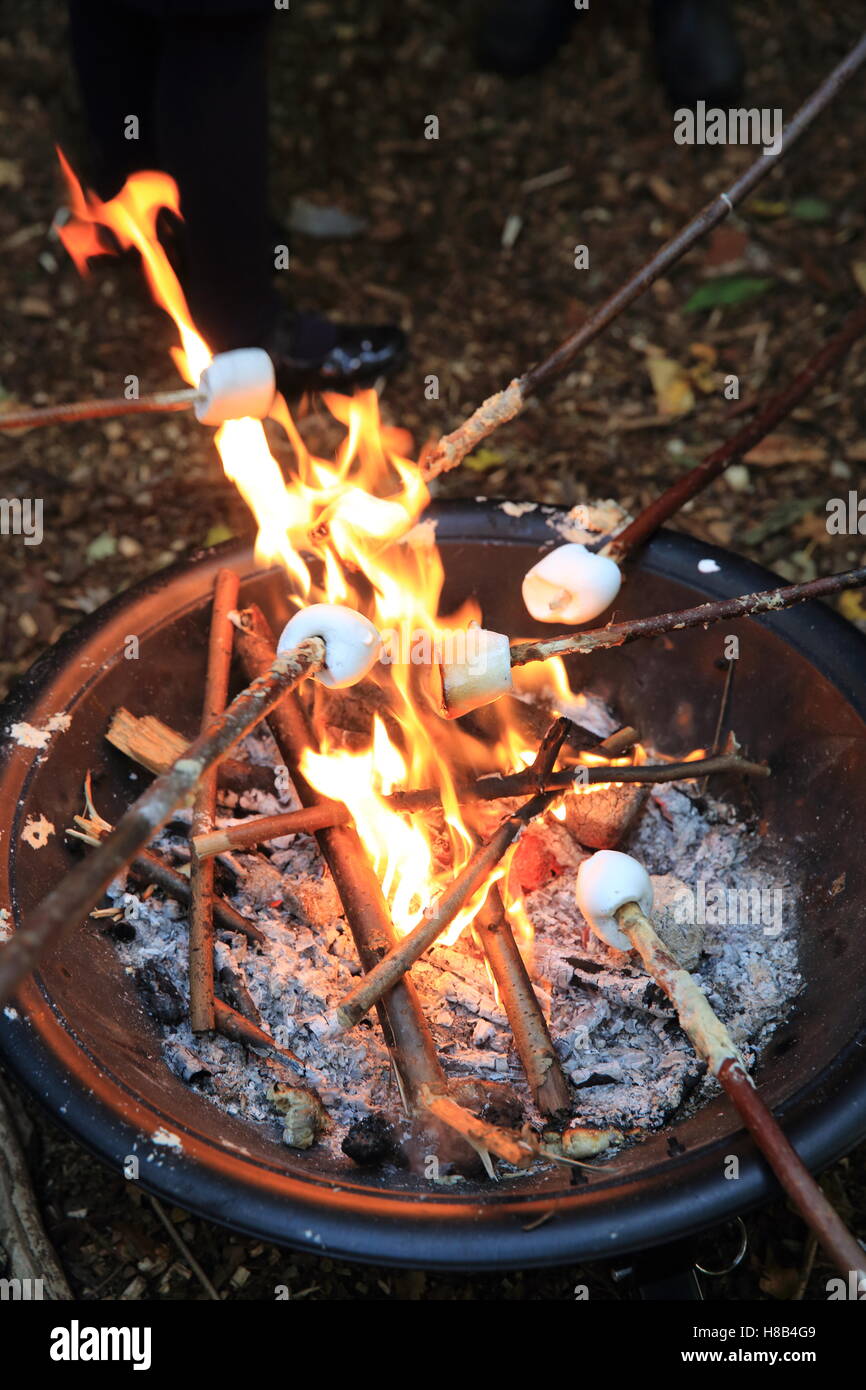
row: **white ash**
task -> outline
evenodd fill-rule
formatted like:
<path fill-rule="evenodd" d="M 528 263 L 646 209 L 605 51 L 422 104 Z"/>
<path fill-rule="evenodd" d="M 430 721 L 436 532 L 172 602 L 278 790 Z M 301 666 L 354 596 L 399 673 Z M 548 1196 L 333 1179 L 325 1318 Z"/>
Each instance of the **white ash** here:
<path fill-rule="evenodd" d="M 324 1038 L 332 1011 L 360 974 L 355 946 L 313 836 L 284 836 L 259 852 L 232 856 L 241 874 L 229 887 L 229 899 L 265 933 L 267 946 L 261 953 L 241 937 L 219 932 L 222 944 L 275 1041 L 291 1050 L 310 1068 L 304 1077 L 274 1054 L 263 1056 L 227 1039 L 194 1036 L 186 1023 L 163 1029 L 168 1064 L 181 1075 L 194 1075 L 193 1058 L 210 1077 L 205 1092 L 215 1105 L 265 1127 L 278 1140 L 282 1128 L 268 1095 L 275 1082 L 315 1085 L 332 1121 L 318 1146 L 348 1165 L 339 1148 L 349 1126 L 375 1109 L 400 1115 L 399 1091 L 374 1015 L 337 1041 Z M 751 1063 L 784 1017 L 801 984 L 797 964 L 794 880 L 777 857 L 771 859 L 759 834 L 741 822 L 733 808 L 687 785 L 657 785 L 626 847 L 647 865 L 658 897 L 657 924 L 673 949 L 685 950 L 703 987 Z M 575 874 L 583 856 L 558 820 L 547 818 L 550 845 L 566 871 L 524 900 L 536 937 L 525 955 L 566 1073 L 575 1087 L 573 1118 L 583 1125 L 617 1127 L 631 1140 L 701 1103 L 711 1086 L 662 993 L 630 958 L 604 947 L 587 928 L 574 902 Z M 447 1074 L 509 1081 L 525 1101 L 527 1117 L 536 1121 L 505 1017 L 471 930 L 452 944 L 435 946 L 413 969 L 412 976 Z M 156 964 L 187 998 L 187 929 L 185 909 L 154 891 L 146 898 L 116 882 L 109 893 L 137 934 L 117 948 L 128 970 Z M 685 888 L 695 891 L 698 880 L 731 889 L 759 886 L 783 893 L 785 908 L 780 930 L 758 922 L 678 922 L 674 907 Z M 266 733 L 248 738 L 243 751 L 257 761 L 278 756 Z M 280 797 L 253 793 L 259 814 L 296 806 L 290 789 Z M 180 836 L 166 832 L 156 846 L 176 863 L 189 850 Z"/>

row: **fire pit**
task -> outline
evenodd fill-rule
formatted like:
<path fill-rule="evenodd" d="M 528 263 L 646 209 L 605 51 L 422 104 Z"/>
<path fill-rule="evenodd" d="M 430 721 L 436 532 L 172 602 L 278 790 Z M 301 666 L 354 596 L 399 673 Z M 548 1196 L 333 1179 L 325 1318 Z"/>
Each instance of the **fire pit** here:
<path fill-rule="evenodd" d="M 100 920 L 66 935 L 0 1022 L 4 1050 L 21 1079 L 96 1153 L 173 1202 L 266 1239 L 369 1260 L 448 1266 L 529 1265 L 599 1257 L 660 1243 L 744 1210 L 772 1190 L 728 1100 L 719 1097 L 594 1169 L 543 1168 L 496 1184 L 470 1178 L 445 1188 L 398 1169 L 366 1172 L 318 1145 L 303 1154 L 280 1145 L 279 1130 L 226 1113 L 168 1067 L 159 1033 Z M 853 630 L 823 608 L 807 606 L 775 618 L 730 623 L 743 639 L 728 722 L 752 757 L 771 761 L 774 776 L 726 792 L 760 823 L 768 851 L 798 860 L 799 970 L 805 986 L 758 1062 L 757 1081 L 807 1162 L 816 1167 L 840 1155 L 863 1135 L 864 1062 L 858 1044 L 866 995 L 866 961 L 857 950 L 857 921 L 866 897 L 866 873 L 849 847 L 859 842 L 858 795 L 864 773 L 864 643 Z M 3 724 L 57 729 L 42 749 L 8 741 L 2 775 L 4 818 L 0 896 L 19 921 L 66 872 L 72 857 L 61 832 L 81 809 L 82 784 L 90 769 L 98 812 L 114 821 L 140 788 L 130 761 L 104 743 L 109 718 L 121 706 L 153 715 L 192 738 L 200 720 L 211 590 L 217 568 L 228 565 L 241 576 L 241 603 L 259 603 L 276 628 L 291 616 L 283 572 L 258 572 L 250 552 L 223 549 L 150 580 L 100 611 L 38 663 L 3 710 Z M 575 684 L 606 700 L 620 721 L 638 726 L 643 741 L 674 756 L 712 743 L 723 687 L 720 632 L 697 630 L 574 661 Z M 517 579 L 559 538 L 550 509 L 459 504 L 432 508 L 447 577 L 443 611 L 473 595 L 493 628 L 527 632 Z M 618 601 L 618 617 L 674 609 L 700 600 L 767 587 L 769 576 L 742 560 L 665 532 L 648 547 Z M 738 1182 L 723 1174 L 728 1154 L 742 1161 Z M 127 659 L 130 637 L 138 638 L 139 659 Z M 34 829 L 43 819 L 56 828 L 44 838 Z"/>

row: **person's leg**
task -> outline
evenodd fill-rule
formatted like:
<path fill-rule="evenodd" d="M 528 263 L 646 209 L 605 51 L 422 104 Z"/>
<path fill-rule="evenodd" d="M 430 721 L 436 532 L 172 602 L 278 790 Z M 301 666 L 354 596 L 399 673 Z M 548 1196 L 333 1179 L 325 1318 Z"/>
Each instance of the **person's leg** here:
<path fill-rule="evenodd" d="M 674 106 L 693 106 L 699 99 L 714 105 L 726 106 L 739 98 L 744 76 L 744 60 L 737 38 L 729 0 L 652 0 L 651 18 L 656 62 L 670 103 Z"/>
<path fill-rule="evenodd" d="M 69 0 L 69 27 L 70 43 L 94 159 L 93 174 L 88 180 L 104 200 L 114 196 L 132 171 L 157 165 L 153 110 L 154 83 L 159 50 L 159 26 L 152 16 L 124 7 L 115 0 Z M 138 139 L 129 139 L 128 117 L 136 117 L 138 124 Z"/>
<path fill-rule="evenodd" d="M 235 16 L 170 17 L 164 21 L 164 39 L 157 80 L 157 112 L 160 165 L 178 182 L 184 226 L 184 286 L 192 316 L 212 350 L 263 343 L 274 329 L 280 308 L 273 286 L 274 248 L 268 206 L 268 126 L 267 61 L 268 15 L 255 13 Z"/>

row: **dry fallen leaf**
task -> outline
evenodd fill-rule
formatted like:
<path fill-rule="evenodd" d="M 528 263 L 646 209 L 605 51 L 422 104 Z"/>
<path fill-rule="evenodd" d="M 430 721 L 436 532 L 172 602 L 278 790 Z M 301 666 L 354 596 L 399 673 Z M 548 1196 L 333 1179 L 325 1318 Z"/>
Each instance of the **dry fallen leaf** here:
<path fill-rule="evenodd" d="M 807 442 L 796 436 L 782 433 L 773 433 L 768 435 L 745 456 L 746 462 L 766 467 L 792 463 L 805 464 L 819 464 L 826 461 L 827 451 L 823 446 Z"/>
<path fill-rule="evenodd" d="M 677 361 L 655 352 L 647 352 L 646 364 L 660 414 L 672 418 L 683 416 L 693 409 L 695 402 L 694 391 L 687 371 Z"/>

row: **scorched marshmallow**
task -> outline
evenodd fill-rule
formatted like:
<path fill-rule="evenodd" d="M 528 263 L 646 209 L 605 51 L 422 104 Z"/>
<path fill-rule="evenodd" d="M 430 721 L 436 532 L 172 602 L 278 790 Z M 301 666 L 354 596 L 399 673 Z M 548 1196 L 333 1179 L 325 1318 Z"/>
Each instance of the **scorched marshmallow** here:
<path fill-rule="evenodd" d="M 653 891 L 651 879 L 645 869 L 636 859 L 619 851 L 602 850 L 583 862 L 579 868 L 576 885 L 576 898 L 578 907 L 597 935 L 609 945 L 621 951 L 630 951 L 633 945 L 616 923 L 615 912 L 629 902 L 637 903 L 644 915 L 648 916 L 653 906 Z"/>
<path fill-rule="evenodd" d="M 381 654 L 381 638 L 375 626 L 363 615 L 345 606 L 325 604 L 314 604 L 298 612 L 286 625 L 278 641 L 278 655 L 291 650 L 307 638 L 318 637 L 324 642 L 326 650 L 325 665 L 314 678 L 329 687 L 338 689 L 355 685 L 367 675 Z"/>
<path fill-rule="evenodd" d="M 465 644 L 463 659 L 443 660 L 439 667 L 442 689 L 442 714 L 447 718 L 456 718 L 512 692 L 511 656 L 510 641 L 507 635 L 480 628 L 477 624 L 471 624 L 464 634 L 456 633 L 448 634 L 453 644 L 462 636 Z"/>
<path fill-rule="evenodd" d="M 262 348 L 244 348 L 217 354 L 202 373 L 199 383 L 199 396 L 194 406 L 197 419 L 207 425 L 220 425 L 224 422 L 248 417 L 264 419 L 273 405 L 276 389 L 274 368 L 270 356 Z"/>
<path fill-rule="evenodd" d="M 522 590 L 524 602 L 532 617 L 541 622 L 579 624 L 595 618 L 609 606 L 620 590 L 622 576 L 618 565 L 610 558 L 588 550 L 582 543 L 568 543 L 554 549 L 529 570 L 523 581 Z"/>

